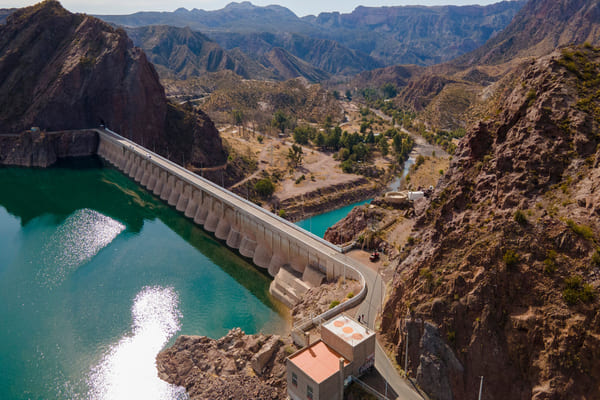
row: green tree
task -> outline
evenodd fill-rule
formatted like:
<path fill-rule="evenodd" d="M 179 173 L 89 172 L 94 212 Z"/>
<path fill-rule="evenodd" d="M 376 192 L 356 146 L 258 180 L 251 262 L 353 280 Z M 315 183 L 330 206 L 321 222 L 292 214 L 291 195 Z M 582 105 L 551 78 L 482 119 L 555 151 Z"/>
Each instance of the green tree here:
<path fill-rule="evenodd" d="M 352 100 L 352 93 L 348 88 L 345 93 L 346 98 L 350 101 Z"/>
<path fill-rule="evenodd" d="M 393 98 L 397 95 L 397 89 L 395 85 L 391 83 L 386 83 L 381 87 L 382 93 L 383 91 L 384 98 L 388 99 Z"/>
<path fill-rule="evenodd" d="M 294 143 L 290 149 L 289 148 L 288 154 L 286 157 L 288 160 L 288 166 L 293 169 L 294 169 L 301 165 L 303 160 L 303 151 L 301 146 L 295 144 Z"/>
<path fill-rule="evenodd" d="M 264 197 L 268 197 L 272 195 L 275 189 L 275 186 L 272 181 L 268 178 L 263 178 L 256 182 L 254 186 L 255 191 L 261 196 Z"/>
<path fill-rule="evenodd" d="M 382 154 L 382 156 L 387 156 L 389 153 L 389 145 L 387 140 L 384 136 L 382 141 L 381 139 L 379 142 L 379 148 Z"/>
<path fill-rule="evenodd" d="M 273 116 L 272 123 L 272 125 L 278 129 L 283 133 L 285 132 L 286 127 L 288 127 L 290 120 L 288 116 L 281 110 L 277 110 Z"/>

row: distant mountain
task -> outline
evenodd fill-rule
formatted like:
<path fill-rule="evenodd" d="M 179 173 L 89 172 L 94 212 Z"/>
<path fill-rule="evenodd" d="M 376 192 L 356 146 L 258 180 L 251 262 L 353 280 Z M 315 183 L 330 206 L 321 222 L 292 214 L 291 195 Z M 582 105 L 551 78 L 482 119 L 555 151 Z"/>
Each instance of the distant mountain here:
<path fill-rule="evenodd" d="M 224 70 L 231 70 L 241 77 L 249 79 L 267 79 L 282 80 L 299 77 L 303 77 L 311 81 L 320 81 L 328 78 L 329 74 L 295 56 L 284 49 L 270 45 L 261 45 L 260 51 L 254 46 L 248 46 L 244 49 L 236 48 L 225 50 L 206 36 L 187 27 L 180 28 L 161 25 L 126 29 L 135 44 L 145 50 L 163 78 L 171 78 L 186 79 L 191 77 Z"/>
<path fill-rule="evenodd" d="M 194 114 L 168 102 L 155 70 L 141 49 L 135 48 L 123 29 L 115 29 L 99 19 L 82 14 L 73 14 L 64 9 L 57 1 L 47 0 L 34 6 L 20 9 L 9 15 L 5 24 L 0 25 L 0 133 L 19 132 L 34 126 L 47 130 L 79 129 L 99 126 L 103 123 L 136 142 L 150 146 L 163 155 L 180 160 L 184 157 L 192 163 L 207 165 L 222 164 L 227 159 L 219 135 L 211 120 L 204 114 Z"/>
<path fill-rule="evenodd" d="M 230 70 L 244 78 L 275 79 L 279 76 L 241 52 L 227 52 L 216 43 L 201 33 L 193 31 L 189 28 L 179 28 L 161 25 L 126 29 L 135 45 L 141 47 L 163 77 L 175 77 L 181 79 L 186 79 L 192 76 L 199 76 L 208 72 L 215 72 L 223 70 Z"/>
<path fill-rule="evenodd" d="M 274 33 L 268 32 L 256 33 L 212 32 L 211 37 L 226 49 L 238 48 L 249 55 L 265 54 L 275 47 L 279 47 L 299 58 L 311 64 L 315 67 L 332 74 L 354 74 L 383 66 L 383 64 L 364 53 L 348 48 L 333 40 L 315 38 L 295 33 L 283 32 Z"/>
<path fill-rule="evenodd" d="M 513 21 L 499 34 L 490 40 L 477 50 L 458 59 L 456 63 L 469 65 L 480 64 L 497 64 L 516 58 L 547 55 L 560 46 L 588 42 L 594 45 L 600 45 L 600 0 L 530 0 L 515 17 Z"/>
<path fill-rule="evenodd" d="M 292 54 L 330 73 L 346 72 L 333 57 L 329 59 L 325 53 L 333 50 L 345 60 L 354 59 L 347 69 L 347 73 L 395 64 L 412 64 L 429 65 L 449 60 L 476 48 L 507 26 L 521 7 L 525 4 L 524 0 L 502 2 L 488 6 L 400 7 L 359 7 L 350 14 L 328 13 L 300 18 L 288 9 L 280 6 L 258 7 L 248 2 L 232 3 L 220 10 L 212 11 L 179 9 L 173 12 L 141 12 L 129 15 L 104 15 L 99 17 L 111 23 L 129 27 L 135 27 L 159 24 L 190 28 L 215 38 L 224 48 L 232 48 L 234 43 L 241 43 L 245 34 L 274 33 L 276 43 L 265 37 L 259 38 L 274 47 L 284 48 Z M 301 55 L 289 48 L 299 42 L 304 47 L 316 47 L 312 54 Z M 339 42 L 311 42 L 306 37 Z M 282 32 L 301 36 L 281 36 Z M 365 63 L 365 68 L 357 69 L 356 65 Z M 223 33 L 236 33 L 240 36 L 228 36 Z M 367 55 L 372 57 L 379 65 L 368 59 Z M 257 41 L 256 36 L 248 41 Z M 347 49 L 356 52 L 350 54 Z"/>
<path fill-rule="evenodd" d="M 247 1 L 239 3 L 232 2 L 222 9 L 213 11 L 208 11 L 197 9 L 188 10 L 182 7 L 172 12 L 139 12 L 128 15 L 99 15 L 98 17 L 106 21 L 123 26 L 134 27 L 149 25 L 167 25 L 179 27 L 187 26 L 194 30 L 201 31 L 207 33 L 215 31 L 226 32 L 304 32 L 309 31 L 313 28 L 310 23 L 299 18 L 290 10 L 282 6 L 272 5 L 264 7 L 256 6 Z"/>
<path fill-rule="evenodd" d="M 514 16 L 525 3 L 524 0 L 506 1 L 486 6 L 441 6 L 435 7 L 413 6 L 383 7 L 357 7 L 351 14 L 323 13 L 316 17 L 305 17 L 304 19 L 320 29 L 320 36 L 335 40 L 353 49 L 364 52 L 388 65 L 399 64 L 408 64 L 431 65 L 450 60 L 461 54 L 474 50 L 509 24 Z"/>
<path fill-rule="evenodd" d="M 330 75 L 325 72 L 304 61 L 303 61 L 292 55 L 284 49 L 276 47 L 267 54 L 261 58 L 263 64 L 278 72 L 283 79 L 285 80 L 298 77 L 304 77 L 310 81 L 316 82 L 327 79 Z"/>

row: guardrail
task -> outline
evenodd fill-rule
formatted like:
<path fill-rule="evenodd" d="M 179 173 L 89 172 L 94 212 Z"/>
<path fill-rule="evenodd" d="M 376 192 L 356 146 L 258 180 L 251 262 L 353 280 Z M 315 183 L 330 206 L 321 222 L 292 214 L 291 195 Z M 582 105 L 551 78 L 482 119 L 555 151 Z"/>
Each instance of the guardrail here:
<path fill-rule="evenodd" d="M 221 192 L 238 200 L 251 207 L 256 211 L 275 219 L 300 233 L 304 234 L 339 253 L 343 253 L 342 248 L 327 241 L 309 232 L 287 220 L 286 220 L 251 202 L 203 177 L 192 173 L 192 172 L 166 158 L 144 148 L 145 153 L 151 154 L 154 157 L 168 164 L 175 169 L 174 175 L 190 184 L 194 184 L 186 177 L 176 172 L 182 172 L 185 174 L 192 174 L 197 179 L 210 186 L 217 191 Z M 132 146 L 138 147 L 143 147 L 107 128 L 103 128 L 118 139 L 124 141 Z M 100 129 L 96 129 L 97 133 L 106 134 Z M 150 157 L 147 161 L 157 164 Z M 234 206 L 225 199 L 221 199 L 230 205 Z M 105 136 L 113 141 L 115 140 L 108 135 Z M 141 156 L 145 156 L 142 152 Z"/>

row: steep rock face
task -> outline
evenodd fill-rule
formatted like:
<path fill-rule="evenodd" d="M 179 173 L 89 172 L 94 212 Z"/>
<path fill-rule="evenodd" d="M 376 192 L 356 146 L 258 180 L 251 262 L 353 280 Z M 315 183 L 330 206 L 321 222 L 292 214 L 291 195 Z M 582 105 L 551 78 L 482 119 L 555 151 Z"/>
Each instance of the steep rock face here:
<path fill-rule="evenodd" d="M 50 134 L 38 131 L 34 132 L 28 132 L 17 135 L 0 135 L 0 165 L 12 165 L 28 167 L 40 167 L 44 168 L 53 165 L 59 158 L 72 157 L 80 157 L 96 155 L 99 141 L 98 135 L 95 131 L 75 132 L 58 132 Z"/>
<path fill-rule="evenodd" d="M 34 6 L 18 10 L 7 18 L 6 24 L 0 26 L 0 74 L 3 78 L 0 84 L 0 132 L 18 132 L 35 125 L 49 131 L 89 128 L 103 123 L 119 133 L 162 154 L 169 154 L 179 160 L 182 154 L 174 154 L 171 148 L 187 149 L 183 155 L 194 163 L 190 156 L 194 139 L 182 144 L 182 139 L 195 125 L 183 110 L 176 107 L 170 112 L 164 92 L 153 67 L 139 48 L 134 47 L 123 30 L 116 30 L 100 20 L 86 15 L 69 13 L 56 1 L 48 0 Z M 225 156 L 216 129 L 198 131 L 211 142 L 213 153 L 204 157 L 205 165 L 223 163 Z M 166 129 L 173 126 L 173 116 L 180 120 L 188 120 L 188 125 L 178 124 L 182 130 L 176 131 Z"/>
<path fill-rule="evenodd" d="M 509 25 L 499 34 L 491 39 L 483 46 L 475 51 L 456 60 L 456 64 L 494 64 L 504 62 L 516 57 L 523 57 L 540 56 L 548 54 L 558 47 L 573 44 L 580 44 L 586 41 L 594 45 L 600 45 L 600 1 L 596 0 L 530 0 L 520 11 Z"/>
<path fill-rule="evenodd" d="M 461 142 L 452 161 L 451 167 L 438 186 L 426 211 L 418 220 L 414 246 L 404 254 L 393 284 L 393 292 L 383 311 L 382 330 L 400 360 L 404 360 L 406 317 L 409 312 L 409 368 L 417 377 L 419 384 L 435 398 L 463 399 L 476 397 L 480 376 L 485 376 L 483 399 L 600 399 L 600 249 L 600 110 L 596 93 L 600 85 L 600 50 L 582 47 L 558 52 L 522 68 L 506 79 L 513 82 L 496 102 L 497 116 L 490 121 L 476 125 Z M 411 328 L 413 322 L 427 323 L 439 330 L 439 336 L 447 346 L 423 346 L 424 341 L 436 336 L 435 332 Z M 448 357 L 447 347 L 451 349 L 457 362 Z"/>

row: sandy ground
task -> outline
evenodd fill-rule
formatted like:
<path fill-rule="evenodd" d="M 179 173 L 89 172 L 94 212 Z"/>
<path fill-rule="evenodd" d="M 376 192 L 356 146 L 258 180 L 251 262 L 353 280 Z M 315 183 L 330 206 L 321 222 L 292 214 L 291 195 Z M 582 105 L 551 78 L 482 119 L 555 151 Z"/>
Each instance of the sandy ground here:
<path fill-rule="evenodd" d="M 363 178 L 359 175 L 343 173 L 338 161 L 334 160 L 332 154 L 322 152 L 307 146 L 303 146 L 304 159 L 302 165 L 294 171 L 289 171 L 286 157 L 293 142 L 291 137 L 281 138 L 255 132 L 248 128 L 241 130 L 238 126 L 224 125 L 219 127 L 220 134 L 236 152 L 257 159 L 258 170 L 229 189 L 243 184 L 248 180 L 261 176 L 264 170 L 270 174 L 278 171 L 283 178 L 276 186 L 275 195 L 281 200 L 296 197 L 323 188 L 342 183 L 349 183 Z M 356 106 L 351 103 L 344 103 L 349 121 L 341 125 L 343 130 L 354 132 L 359 130 L 361 117 Z M 378 167 L 386 169 L 394 160 L 390 157 L 376 157 L 372 162 Z M 377 131 L 385 129 L 385 121 L 381 120 L 381 129 L 373 129 Z M 305 179 L 295 183 L 304 174 Z M 262 136 L 262 144 L 258 140 L 258 136 Z"/>

